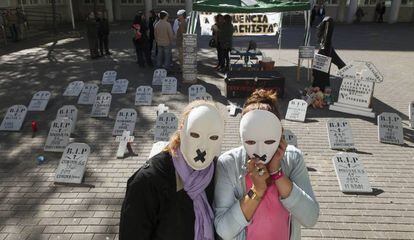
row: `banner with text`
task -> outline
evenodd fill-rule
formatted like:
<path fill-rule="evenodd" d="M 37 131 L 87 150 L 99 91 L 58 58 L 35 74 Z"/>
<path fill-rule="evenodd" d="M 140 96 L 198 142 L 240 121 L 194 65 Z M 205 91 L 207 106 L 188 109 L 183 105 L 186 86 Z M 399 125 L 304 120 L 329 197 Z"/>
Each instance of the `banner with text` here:
<path fill-rule="evenodd" d="M 265 13 L 261 14 L 255 13 L 250 14 L 248 13 L 242 13 L 238 14 L 229 14 L 232 18 L 232 23 L 234 26 L 234 36 L 246 36 L 269 35 L 275 35 L 278 31 L 280 27 L 281 21 L 281 13 Z M 215 24 L 214 18 L 218 13 L 204 13 L 206 12 L 200 14 L 201 34 L 204 35 L 212 35 L 211 27 Z M 224 12 L 222 15 L 226 15 Z"/>

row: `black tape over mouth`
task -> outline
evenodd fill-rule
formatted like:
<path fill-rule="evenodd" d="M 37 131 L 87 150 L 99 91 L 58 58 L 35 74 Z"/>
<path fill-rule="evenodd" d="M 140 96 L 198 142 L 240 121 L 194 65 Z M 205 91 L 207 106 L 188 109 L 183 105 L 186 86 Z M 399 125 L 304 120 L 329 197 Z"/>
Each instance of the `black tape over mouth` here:
<path fill-rule="evenodd" d="M 205 161 L 206 151 L 201 152 L 200 148 L 199 150 L 198 148 L 196 151 L 197 156 L 194 158 L 195 162 L 201 161 L 203 164 Z"/>
<path fill-rule="evenodd" d="M 258 154 L 253 154 L 254 157 L 264 162 L 266 162 L 267 157 L 266 154 L 265 154 L 261 156 L 257 155 Z"/>

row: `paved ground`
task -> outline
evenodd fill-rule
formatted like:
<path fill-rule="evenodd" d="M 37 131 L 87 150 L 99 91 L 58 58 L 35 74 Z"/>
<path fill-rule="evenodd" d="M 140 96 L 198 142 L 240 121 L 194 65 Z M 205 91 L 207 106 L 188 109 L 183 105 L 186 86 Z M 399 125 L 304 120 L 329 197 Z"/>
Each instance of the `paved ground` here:
<path fill-rule="evenodd" d="M 133 147 L 138 156 L 119 160 L 115 157 L 117 146 L 111 133 L 117 111 L 124 107 L 134 107 L 134 92 L 139 85 L 150 84 L 152 70 L 138 68 L 135 62 L 129 35 L 122 26 L 118 26 L 110 37 L 113 56 L 93 61 L 88 60 L 87 41 L 76 34 L 70 34 L 55 43 L 50 38 L 20 45 L 12 45 L 0 50 L 0 113 L 2 117 L 9 106 L 16 104 L 28 104 L 34 91 L 49 90 L 53 95 L 46 112 L 40 113 L 28 113 L 22 131 L 14 133 L 0 133 L 0 240 L 8 239 L 117 239 L 119 215 L 127 178 L 146 161 L 153 142 L 150 131 L 155 121 L 155 107 L 135 107 L 139 115 L 134 134 L 136 138 Z M 384 145 L 377 141 L 377 128 L 375 120 L 323 110 L 309 109 L 307 123 L 284 122 L 285 127 L 291 129 L 298 137 L 299 148 L 304 152 L 307 166 L 315 170 L 310 172 L 313 187 L 321 207 L 319 222 L 312 229 L 303 229 L 303 239 L 414 239 L 414 181 L 412 177 L 414 170 L 414 130 L 408 128 L 408 103 L 413 100 L 414 87 L 412 82 L 414 55 L 414 28 L 413 24 L 385 25 L 368 24 L 364 25 L 338 26 L 335 31 L 335 45 L 340 56 L 347 62 L 354 60 L 372 61 L 384 75 L 385 82 L 376 86 L 373 106 L 377 114 L 385 111 L 398 113 L 403 119 L 405 146 Z M 77 127 L 73 141 L 88 143 L 92 150 L 87 166 L 85 183 L 93 184 L 96 188 L 56 187 L 53 183 L 54 173 L 61 154 L 43 153 L 43 147 L 50 123 L 54 118 L 58 108 L 66 104 L 76 104 L 77 99 L 62 96 L 65 86 L 74 79 L 99 84 L 102 73 L 109 69 L 116 69 L 119 77 L 130 79 L 127 95 L 114 95 L 109 119 L 94 119 L 89 117 L 91 107 L 77 105 L 79 111 Z M 378 195 L 346 195 L 340 192 L 331 159 L 337 151 L 330 150 L 325 125 L 329 117 L 346 117 L 351 122 L 357 149 L 368 173 L 372 186 L 382 192 Z M 307 85 L 305 79 L 298 83 L 295 79 L 297 50 L 303 35 L 302 27 L 292 27 L 284 30 L 284 39 L 280 53 L 275 51 L 275 38 L 257 38 L 258 44 L 269 55 L 278 60 L 278 68 L 287 78 L 287 93 L 281 104 L 281 110 L 285 113 L 288 100 L 297 95 L 297 90 Z M 224 114 L 227 102 L 222 75 L 210 70 L 214 63 L 214 52 L 207 48 L 207 38 L 202 41 L 200 52 L 200 81 L 214 97 Z M 154 97 L 154 104 L 166 103 L 177 115 L 188 101 L 186 85 L 179 85 L 180 94 L 167 97 L 160 95 L 158 88 Z M 240 116 L 226 118 L 226 133 L 223 150 L 239 146 L 238 125 Z M 40 131 L 32 138 L 30 123 L 32 119 L 39 120 Z M 43 154 L 48 161 L 39 167 L 34 158 Z M 236 45 L 245 46 L 247 38 L 236 40 Z M 109 87 L 100 85 L 100 91 L 110 91 Z M 234 100 L 240 103 L 244 100 Z"/>

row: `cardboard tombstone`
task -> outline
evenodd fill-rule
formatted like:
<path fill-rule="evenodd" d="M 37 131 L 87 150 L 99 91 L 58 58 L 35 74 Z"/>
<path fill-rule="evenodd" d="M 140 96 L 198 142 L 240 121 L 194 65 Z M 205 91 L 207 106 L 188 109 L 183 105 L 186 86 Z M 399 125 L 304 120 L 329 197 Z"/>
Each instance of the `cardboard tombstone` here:
<path fill-rule="evenodd" d="M 117 143 L 118 141 L 119 143 L 116 156 L 118 157 L 116 158 L 123 158 L 127 149 L 128 143 L 130 143 L 134 141 L 134 136 L 130 136 L 130 131 L 126 131 L 124 130 L 121 136 L 117 136 L 116 139 Z"/>
<path fill-rule="evenodd" d="M 380 114 L 377 119 L 378 127 L 378 138 L 380 142 L 385 143 L 393 144 L 402 145 L 404 144 L 404 140 L 402 122 L 401 118 L 396 114 L 394 113 L 389 113 L 385 112 L 381 114 Z"/>
<path fill-rule="evenodd" d="M 199 93 L 206 92 L 206 88 L 204 86 L 200 85 L 191 85 L 188 89 L 189 102 L 191 102 L 195 100 L 195 98 Z"/>
<path fill-rule="evenodd" d="M 410 103 L 409 108 L 409 115 L 410 127 L 413 128 L 414 128 L 414 101 Z"/>
<path fill-rule="evenodd" d="M 44 151 L 49 152 L 63 152 L 66 147 L 69 143 L 70 139 L 70 135 L 72 122 L 73 121 L 68 118 L 61 118 L 53 121 L 48 134 L 44 148 Z"/>
<path fill-rule="evenodd" d="M 152 104 L 153 92 L 153 88 L 150 86 L 141 86 L 136 89 L 135 101 L 135 105 L 148 106 L 149 106 Z"/>
<path fill-rule="evenodd" d="M 99 90 L 99 88 L 97 84 L 85 84 L 80 95 L 78 100 L 78 104 L 89 105 L 93 105 L 94 103 Z"/>
<path fill-rule="evenodd" d="M 168 113 L 169 111 L 169 107 L 164 104 L 160 104 L 157 106 L 156 115 L 158 116 L 163 113 Z"/>
<path fill-rule="evenodd" d="M 208 94 L 210 93 L 204 92 L 205 93 L 201 92 L 197 94 L 195 98 L 195 100 L 213 101 L 213 99 L 212 95 Z"/>
<path fill-rule="evenodd" d="M 80 94 L 84 86 L 84 82 L 82 81 L 76 81 L 72 82 L 68 85 L 63 94 L 63 96 L 76 97 Z"/>
<path fill-rule="evenodd" d="M 114 82 L 111 93 L 114 94 L 125 94 L 127 91 L 128 86 L 129 82 L 127 79 L 119 79 Z"/>
<path fill-rule="evenodd" d="M 51 96 L 51 93 L 48 91 L 39 91 L 34 94 L 28 107 L 28 111 L 45 111 L 46 108 Z"/>
<path fill-rule="evenodd" d="M 369 193 L 373 191 L 372 190 L 367 174 L 365 170 L 361 161 L 356 153 L 337 153 L 332 159 L 337 177 L 340 188 L 340 191 L 345 192 L 356 192 L 354 193 L 363 192 Z"/>
<path fill-rule="evenodd" d="M 65 148 L 56 171 L 55 176 L 55 183 L 64 183 L 81 184 L 83 180 L 84 175 L 89 154 L 90 154 L 90 148 L 87 144 L 83 143 L 71 143 Z"/>
<path fill-rule="evenodd" d="M 177 130 L 178 126 L 178 120 L 176 116 L 172 113 L 162 113 L 157 117 L 155 129 L 154 134 L 154 140 L 155 142 L 160 141 L 168 141 L 171 135 Z"/>
<path fill-rule="evenodd" d="M 177 79 L 174 77 L 167 77 L 163 79 L 162 86 L 162 94 L 169 95 L 173 95 L 177 93 Z"/>
<path fill-rule="evenodd" d="M 0 126 L 0 131 L 19 131 L 25 119 L 28 110 L 27 110 L 26 106 L 22 105 L 14 105 L 10 107 L 9 107 L 3 120 Z"/>
<path fill-rule="evenodd" d="M 329 144 L 331 149 L 354 149 L 354 143 L 351 126 L 348 120 L 342 118 L 339 118 L 335 119 L 331 119 L 327 121 L 327 128 L 328 132 Z"/>
<path fill-rule="evenodd" d="M 137 112 L 133 109 L 129 109 L 125 108 L 118 111 L 117 116 L 113 130 L 112 135 L 117 136 L 122 135 L 123 131 L 128 131 L 133 135 L 134 130 L 137 118 Z"/>
<path fill-rule="evenodd" d="M 102 79 L 102 85 L 109 85 L 114 84 L 115 80 L 116 82 L 117 76 L 117 72 L 115 71 L 107 71 L 105 72 L 104 73 Z"/>
<path fill-rule="evenodd" d="M 152 85 L 155 86 L 161 86 L 163 82 L 163 81 L 167 76 L 167 70 L 165 69 L 159 68 L 161 69 L 155 69 L 153 75 Z"/>
<path fill-rule="evenodd" d="M 92 109 L 91 116 L 92 117 L 108 117 L 110 109 L 112 97 L 110 93 L 99 93 L 96 98 L 95 102 Z"/>
<path fill-rule="evenodd" d="M 304 122 L 305 121 L 307 109 L 308 105 L 306 101 L 299 99 L 294 99 L 290 101 L 289 102 L 289 103 L 287 111 L 285 118 L 287 120 L 293 121 Z"/>
<path fill-rule="evenodd" d="M 76 126 L 78 110 L 77 109 L 74 105 L 65 105 L 58 110 L 56 117 L 56 119 L 65 118 L 69 118 L 72 122 L 71 133 L 74 133 Z"/>
<path fill-rule="evenodd" d="M 297 147 L 298 143 L 297 145 L 297 138 L 295 134 L 290 130 L 286 129 L 284 129 L 283 132 L 283 136 L 288 145 L 292 145 L 296 147 Z"/>

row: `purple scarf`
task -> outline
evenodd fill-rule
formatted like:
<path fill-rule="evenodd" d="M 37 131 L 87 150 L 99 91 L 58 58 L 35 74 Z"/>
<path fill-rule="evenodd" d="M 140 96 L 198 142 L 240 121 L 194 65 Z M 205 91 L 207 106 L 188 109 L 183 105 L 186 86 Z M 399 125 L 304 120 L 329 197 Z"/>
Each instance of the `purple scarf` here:
<path fill-rule="evenodd" d="M 210 166 L 205 169 L 197 171 L 188 166 L 179 148 L 175 149 L 175 156 L 172 157 L 175 169 L 183 181 L 184 189 L 189 196 L 193 201 L 194 213 L 195 213 L 194 236 L 194 240 L 214 240 L 213 221 L 214 215 L 206 196 L 205 189 L 210 183 L 212 179 L 214 172 L 214 163 L 210 164 Z"/>

